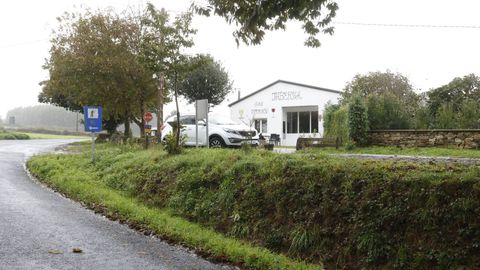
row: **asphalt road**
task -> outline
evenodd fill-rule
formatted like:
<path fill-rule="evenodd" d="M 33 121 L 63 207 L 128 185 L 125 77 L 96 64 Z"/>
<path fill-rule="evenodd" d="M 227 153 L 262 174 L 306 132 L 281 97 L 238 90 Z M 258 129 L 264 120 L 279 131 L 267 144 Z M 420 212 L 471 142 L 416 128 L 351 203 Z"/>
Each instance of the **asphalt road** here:
<path fill-rule="evenodd" d="M 63 197 L 33 181 L 28 175 L 24 166 L 25 160 L 33 154 L 50 151 L 73 140 L 31 140 L 27 141 L 0 141 L 0 269 L 123 269 L 230 269 L 230 267 L 213 264 L 179 247 L 169 245 L 156 238 L 145 236 L 130 229 L 124 225 L 110 221 L 84 208 L 79 204 Z M 84 253 L 73 253 L 72 248 L 80 248 Z"/>

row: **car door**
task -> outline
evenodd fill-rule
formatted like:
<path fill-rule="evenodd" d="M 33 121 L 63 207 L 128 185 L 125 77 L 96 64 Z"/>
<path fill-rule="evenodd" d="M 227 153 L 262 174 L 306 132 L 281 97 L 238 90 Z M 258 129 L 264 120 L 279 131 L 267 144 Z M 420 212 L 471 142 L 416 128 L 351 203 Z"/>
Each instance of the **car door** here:
<path fill-rule="evenodd" d="M 195 140 L 196 142 L 195 135 L 195 116 L 191 115 L 180 116 L 180 121 L 183 127 L 182 135 L 186 135 L 186 145 L 195 145 Z"/>
<path fill-rule="evenodd" d="M 205 146 L 207 142 L 206 135 L 206 125 L 204 120 L 199 120 L 198 125 L 198 144 L 201 146 Z M 195 125 L 194 127 L 194 133 L 195 131 Z M 194 143 L 195 145 L 195 142 Z"/>

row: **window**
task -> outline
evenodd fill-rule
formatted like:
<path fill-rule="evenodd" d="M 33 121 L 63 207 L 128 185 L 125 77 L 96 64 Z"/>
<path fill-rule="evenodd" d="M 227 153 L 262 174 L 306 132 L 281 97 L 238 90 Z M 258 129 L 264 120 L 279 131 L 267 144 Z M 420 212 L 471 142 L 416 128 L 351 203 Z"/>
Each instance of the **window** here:
<path fill-rule="evenodd" d="M 310 112 L 299 112 L 299 133 L 310 133 Z"/>
<path fill-rule="evenodd" d="M 267 119 L 256 119 L 254 125 L 255 129 L 260 133 L 266 133 L 267 131 Z"/>
<path fill-rule="evenodd" d="M 186 116 L 181 116 L 180 119 L 180 123 L 183 125 L 195 125 L 195 116 L 191 116 L 190 115 Z"/>
<path fill-rule="evenodd" d="M 287 133 L 298 133 L 298 112 L 287 112 Z"/>
<path fill-rule="evenodd" d="M 311 114 L 311 133 L 317 133 L 319 132 L 318 125 L 318 111 L 312 111 Z"/>
<path fill-rule="evenodd" d="M 287 112 L 287 133 L 293 134 L 298 133 L 311 133 L 318 132 L 318 111 L 305 111 L 301 112 Z"/>

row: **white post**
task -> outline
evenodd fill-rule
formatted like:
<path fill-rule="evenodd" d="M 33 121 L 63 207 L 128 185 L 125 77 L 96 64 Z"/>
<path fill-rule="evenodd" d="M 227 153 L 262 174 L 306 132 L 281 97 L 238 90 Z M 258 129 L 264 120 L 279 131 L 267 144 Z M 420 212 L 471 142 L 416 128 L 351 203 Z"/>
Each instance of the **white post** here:
<path fill-rule="evenodd" d="M 195 145 L 197 149 L 198 147 L 198 100 L 196 100 L 195 103 L 195 122 L 196 134 L 195 138 L 196 136 L 196 143 Z"/>
<path fill-rule="evenodd" d="M 92 163 L 95 163 L 95 133 L 93 132 L 91 132 L 92 142 Z"/>
<path fill-rule="evenodd" d="M 209 148 L 209 122 L 208 118 L 209 106 L 208 101 L 207 103 L 206 120 L 206 147 Z"/>

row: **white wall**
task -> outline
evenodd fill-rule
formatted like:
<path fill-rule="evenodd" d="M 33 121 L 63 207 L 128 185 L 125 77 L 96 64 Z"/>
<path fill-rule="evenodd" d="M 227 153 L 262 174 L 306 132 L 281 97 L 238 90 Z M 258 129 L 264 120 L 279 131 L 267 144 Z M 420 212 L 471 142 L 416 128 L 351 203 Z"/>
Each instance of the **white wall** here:
<path fill-rule="evenodd" d="M 266 118 L 268 121 L 268 133 L 273 133 L 280 134 L 282 141 L 282 145 L 295 146 L 297 138 L 302 134 L 283 134 L 282 128 L 282 121 L 286 121 L 286 111 L 300 111 L 311 110 L 318 107 L 319 117 L 319 131 L 321 137 L 323 133 L 323 113 L 325 106 L 328 102 L 336 104 L 340 95 L 339 93 L 329 92 L 303 86 L 296 85 L 283 82 L 279 82 L 235 104 L 230 107 L 231 113 L 231 118 L 236 121 L 243 122 L 247 124 L 252 123 L 254 119 Z"/>

